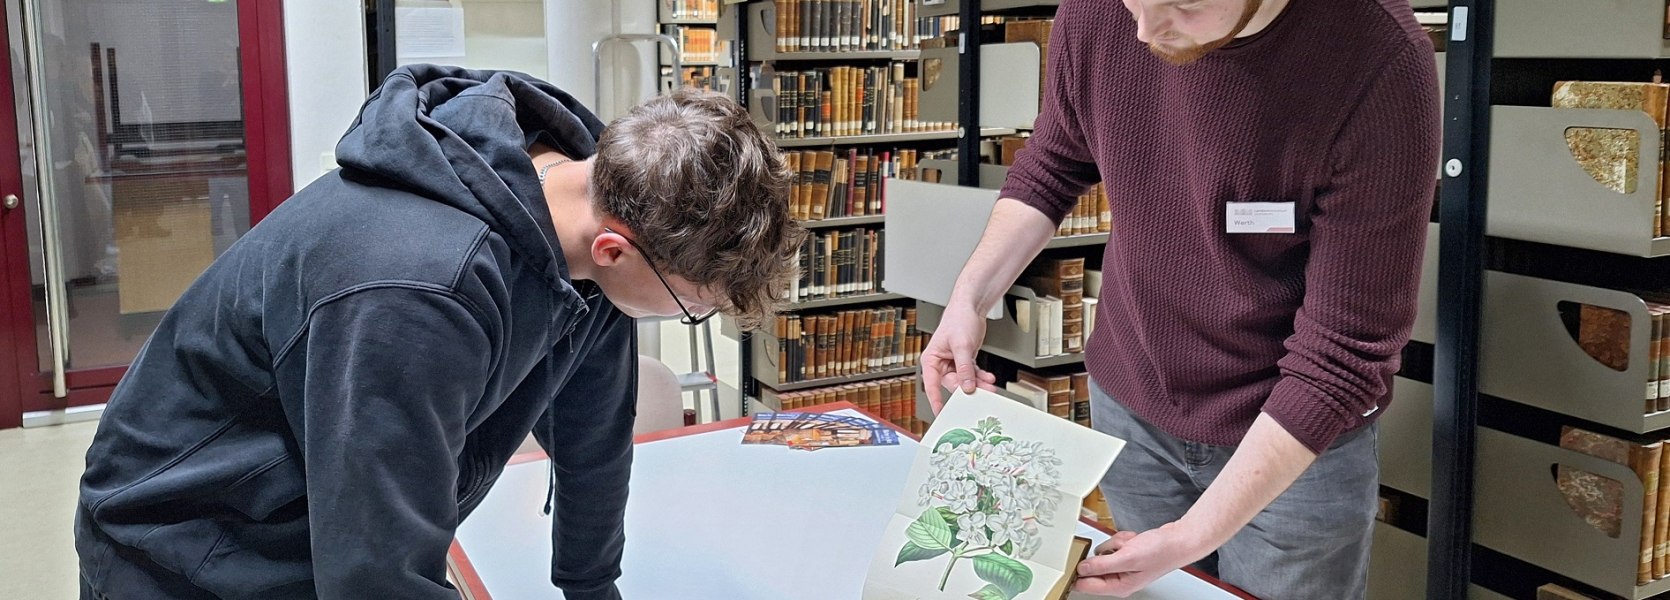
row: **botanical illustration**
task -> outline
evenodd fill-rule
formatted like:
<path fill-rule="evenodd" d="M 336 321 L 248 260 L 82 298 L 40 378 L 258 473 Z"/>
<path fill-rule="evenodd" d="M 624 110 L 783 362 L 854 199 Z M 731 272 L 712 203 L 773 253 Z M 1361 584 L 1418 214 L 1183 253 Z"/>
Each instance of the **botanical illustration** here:
<path fill-rule="evenodd" d="M 1044 448 L 1040 442 L 1023 442 L 1003 435 L 1001 422 L 995 417 L 981 419 L 973 430 L 959 428 L 948 431 L 935 442 L 930 459 L 931 472 L 919 491 L 918 505 L 925 509 L 906 529 L 907 541 L 899 551 L 893 568 L 908 562 L 936 560 L 947 561 L 938 589 L 944 592 L 954 570 L 965 564 L 987 585 L 967 595 L 978 600 L 1012 600 L 1033 585 L 1034 572 L 1020 560 L 1031 559 L 1041 544 L 1039 526 L 1049 527 L 1063 496 L 1058 487 L 1062 462 L 1052 448 Z"/>

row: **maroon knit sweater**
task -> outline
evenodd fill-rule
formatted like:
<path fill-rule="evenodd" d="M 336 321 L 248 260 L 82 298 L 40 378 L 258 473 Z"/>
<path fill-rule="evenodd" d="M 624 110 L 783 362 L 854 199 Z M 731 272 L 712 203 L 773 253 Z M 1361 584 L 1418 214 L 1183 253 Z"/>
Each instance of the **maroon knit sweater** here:
<path fill-rule="evenodd" d="M 1293 0 L 1268 28 L 1182 68 L 1165 64 L 1137 40 L 1133 16 L 1118 1 L 1063 0 L 1052 32 L 1044 103 L 1033 137 L 1019 154 L 1002 193 L 1059 220 L 1089 185 L 1102 180 L 1109 196 L 1114 230 L 1105 251 L 1098 317 L 1086 350 L 1087 368 L 1102 388 L 1147 421 L 1180 438 L 1217 445 L 1237 445 L 1262 409 L 1314 452 L 1321 453 L 1341 434 L 1367 425 L 1390 400 L 1390 385 L 1414 318 L 1420 263 L 1439 153 L 1439 100 L 1432 44 L 1415 22 L 1407 0 Z M 1296 234 L 1226 234 L 1226 202 L 1296 202 Z"/>

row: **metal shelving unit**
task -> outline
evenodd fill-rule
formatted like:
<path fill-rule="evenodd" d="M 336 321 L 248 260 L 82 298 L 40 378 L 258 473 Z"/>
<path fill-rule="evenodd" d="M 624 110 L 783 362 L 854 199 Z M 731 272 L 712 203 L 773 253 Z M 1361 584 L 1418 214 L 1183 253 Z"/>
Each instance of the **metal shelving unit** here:
<path fill-rule="evenodd" d="M 732 42 L 733 55 L 741 75 L 737 98 L 754 113 L 757 121 L 775 121 L 768 108 L 776 101 L 769 90 L 756 90 L 750 79 L 750 63 L 806 63 L 793 68 L 819 68 L 821 63 L 850 62 L 861 65 L 878 61 L 919 61 L 923 57 L 920 50 L 871 50 L 824 52 L 778 52 L 775 43 L 775 2 L 753 2 L 727 5 L 735 8 L 734 31 L 740 32 Z M 760 372 L 757 343 L 765 336 L 742 335 L 741 371 L 743 412 L 747 413 L 751 406 L 769 408 L 758 401 L 757 387 L 767 387 L 776 392 L 787 392 L 909 375 L 917 371 L 912 367 L 840 378 L 782 384 L 775 383 L 775 373 Z M 965 135 L 960 128 L 944 130 L 843 136 L 776 139 L 778 147 L 784 149 L 822 148 L 884 144 L 912 144 L 953 141 Z M 902 294 L 884 293 L 805 301 L 791 304 L 787 310 L 806 311 L 845 307 L 858 307 L 907 299 Z M 808 230 L 827 230 L 852 227 L 883 228 L 886 217 L 878 214 L 835 218 L 800 222 Z"/>
<path fill-rule="evenodd" d="M 855 145 L 956 139 L 962 134 L 956 130 L 865 135 L 803 138 L 785 138 L 777 140 L 777 145 L 781 148 L 798 148 L 843 145 Z"/>
<path fill-rule="evenodd" d="M 846 227 L 883 224 L 885 220 L 884 214 L 847 217 L 840 217 L 806 221 L 800 221 L 802 227 L 813 230 L 818 229 L 841 228 Z"/>
<path fill-rule="evenodd" d="M 764 60 L 775 61 L 841 61 L 864 60 L 918 60 L 921 56 L 921 50 L 901 50 L 897 51 L 852 51 L 830 52 L 792 52 L 774 53 Z"/>
<path fill-rule="evenodd" d="M 863 304 L 870 304 L 895 300 L 902 300 L 907 298 L 899 294 L 887 293 L 869 294 L 823 299 L 808 300 L 789 304 L 789 309 L 797 311 L 822 309 Z"/>
<path fill-rule="evenodd" d="M 846 376 L 782 383 L 775 382 L 774 377 L 769 381 L 762 377 L 756 381 L 778 392 L 790 392 L 823 387 L 878 380 L 911 375 L 917 371 L 914 366 L 871 372 Z"/>

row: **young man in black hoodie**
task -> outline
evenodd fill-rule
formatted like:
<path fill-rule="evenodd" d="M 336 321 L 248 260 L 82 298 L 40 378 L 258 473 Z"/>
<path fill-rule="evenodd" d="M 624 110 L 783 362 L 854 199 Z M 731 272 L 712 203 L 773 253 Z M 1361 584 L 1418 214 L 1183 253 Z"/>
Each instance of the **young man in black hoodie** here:
<path fill-rule="evenodd" d="M 637 377 L 633 317 L 679 315 L 692 322 L 722 311 L 755 325 L 783 298 L 802 231 L 787 216 L 788 173 L 774 147 L 735 103 L 715 94 L 683 92 L 647 103 L 605 129 L 592 113 L 552 85 L 512 73 L 414 65 L 397 71 L 374 93 L 336 150 L 342 167 L 293 196 L 219 258 L 171 309 L 109 400 L 82 481 L 76 531 L 84 598 L 298 598 L 457 599 L 443 565 L 455 528 L 475 508 L 530 430 L 552 458 L 555 473 L 552 580 L 569 600 L 617 599 Z"/>

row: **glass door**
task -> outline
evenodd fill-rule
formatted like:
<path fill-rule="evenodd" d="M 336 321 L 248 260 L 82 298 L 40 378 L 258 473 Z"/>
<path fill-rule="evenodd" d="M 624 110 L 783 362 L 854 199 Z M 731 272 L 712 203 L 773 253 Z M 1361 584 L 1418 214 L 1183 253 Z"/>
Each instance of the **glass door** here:
<path fill-rule="evenodd" d="M 168 309 L 207 266 L 289 190 L 288 149 L 275 153 L 273 136 L 287 137 L 270 113 L 283 105 L 282 48 L 274 2 L 211 0 L 10 0 L 7 10 L 11 100 L 18 154 L 0 161 L 0 170 L 16 170 L 17 188 L 7 190 L 4 229 L 10 342 L 19 368 L 17 403 L 24 413 L 101 403 Z M 0 402 L 0 427 L 8 426 L 5 405 Z"/>

